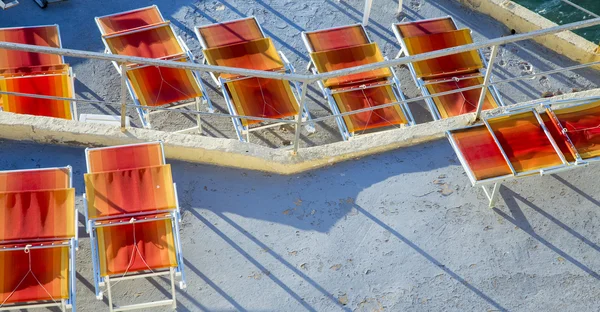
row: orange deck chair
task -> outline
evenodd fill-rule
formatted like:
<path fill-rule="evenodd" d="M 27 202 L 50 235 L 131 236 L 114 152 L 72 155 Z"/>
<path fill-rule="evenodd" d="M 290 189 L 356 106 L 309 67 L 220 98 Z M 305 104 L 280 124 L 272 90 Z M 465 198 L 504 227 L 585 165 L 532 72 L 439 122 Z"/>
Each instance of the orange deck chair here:
<path fill-rule="evenodd" d="M 0 49 L 0 91 L 58 97 L 64 99 L 48 99 L 9 94 L 0 94 L 0 109 L 7 112 L 77 120 L 76 101 L 66 100 L 64 98 L 74 99 L 74 75 L 70 66 L 65 64 L 62 56 L 49 54 L 12 50 Z M 58 48 L 62 47 L 58 25 L 6 28 L 0 28 L 0 41 Z"/>
<path fill-rule="evenodd" d="M 251 17 L 242 19 L 196 27 L 195 32 L 200 42 L 207 64 L 214 65 L 268 71 L 293 73 L 295 69 L 281 51 L 277 51 L 271 39 L 266 37 L 255 17 Z M 294 118 L 301 114 L 302 121 L 310 121 L 310 115 L 305 105 L 300 113 L 299 104 L 299 96 L 301 92 L 299 85 L 295 82 L 281 80 L 241 76 L 228 74 L 211 73 L 212 77 L 221 88 L 230 114 L 236 116 L 245 116 L 272 119 Z M 281 123 L 275 123 L 259 126 L 253 126 L 264 121 L 237 117 L 233 117 L 232 121 L 237 134 L 240 141 L 249 142 L 249 132 L 281 125 Z M 315 132 L 314 126 L 310 123 L 305 126 L 308 132 Z"/>
<path fill-rule="evenodd" d="M 70 167 L 58 168 L 6 171 L 0 171 L 0 310 L 12 310 L 56 307 L 64 311 L 68 309 L 76 310 L 75 303 L 76 266 L 75 253 L 77 246 L 77 211 L 75 207 L 75 191 L 72 187 Z"/>
<path fill-rule="evenodd" d="M 447 132 L 447 136 L 467 174 L 473 186 L 481 186 L 490 202 L 490 207 L 493 206 L 500 185 L 503 181 L 537 174 L 544 175 L 585 166 L 592 162 L 600 161 L 600 98 L 540 103 L 538 109 L 531 107 L 484 119 L 484 123 Z M 490 194 L 486 186 L 490 184 L 494 184 Z"/>
<path fill-rule="evenodd" d="M 106 53 L 121 55 L 185 62 L 194 61 L 195 58 L 181 38 L 176 35 L 169 21 L 165 21 L 157 6 L 153 6 L 95 18 L 106 48 Z M 165 67 L 151 66 L 130 63 L 126 65 L 127 86 L 144 127 L 151 128 L 150 115 L 161 111 L 147 108 L 167 105 L 171 108 L 176 108 L 194 105 L 196 111 L 200 111 L 201 99 L 208 104 L 209 111 L 214 111 L 213 107 L 198 73 L 189 70 Z M 197 127 L 181 130 L 176 132 L 201 131 L 201 123 L 200 116 L 196 115 Z M 113 63 L 117 70 L 121 75 L 121 69 L 117 63 Z"/>
<path fill-rule="evenodd" d="M 399 81 L 392 67 L 378 69 L 320 81 L 319 85 L 332 111 L 336 115 L 376 106 L 387 105 L 382 108 L 336 117 L 336 121 L 343 139 L 347 140 L 358 134 L 368 130 L 395 126 L 414 125 L 414 119 L 401 90 Z M 311 56 L 311 62 L 308 67 L 315 74 L 322 73 L 385 61 L 377 44 L 371 41 L 363 26 L 359 24 L 302 33 L 303 40 Z"/>
<path fill-rule="evenodd" d="M 86 205 L 86 226 L 92 246 L 94 280 L 97 299 L 102 300 L 104 291 L 100 289 L 105 287 L 111 311 L 119 311 L 164 306 L 176 308 L 175 285 L 175 277 L 180 276 L 179 288 L 186 288 L 179 230 L 180 214 L 175 185 L 172 179 L 171 168 L 165 161 L 162 143 L 157 142 L 102 148 L 86 149 L 87 173 L 85 177 L 86 192 L 84 201 Z M 171 283 L 171 298 L 152 302 L 121 306 L 114 306 L 111 283 L 122 280 L 153 277 L 168 275 Z"/>
<path fill-rule="evenodd" d="M 407 64 L 417 85 L 425 96 L 483 84 L 483 72 L 487 66 L 485 59 L 480 51 L 470 51 Z M 452 17 L 446 17 L 393 24 L 392 29 L 401 45 L 401 49 L 398 55 L 414 55 L 473 43 L 470 29 L 458 29 Z M 472 112 L 476 110 L 481 92 L 480 88 L 425 99 L 434 119 L 437 120 Z M 486 93 L 482 110 L 495 108 L 504 105 L 495 86 L 490 86 Z"/>

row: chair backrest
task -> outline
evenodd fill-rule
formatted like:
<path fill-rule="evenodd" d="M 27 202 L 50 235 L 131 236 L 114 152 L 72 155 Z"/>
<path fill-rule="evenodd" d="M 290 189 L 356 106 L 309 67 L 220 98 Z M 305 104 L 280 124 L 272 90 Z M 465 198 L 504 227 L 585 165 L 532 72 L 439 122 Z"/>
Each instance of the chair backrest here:
<path fill-rule="evenodd" d="M 102 34 L 104 35 L 154 24 L 164 22 L 164 20 L 157 6 L 152 6 L 138 9 L 95 18 Z"/>
<path fill-rule="evenodd" d="M 203 49 L 213 48 L 226 46 L 264 38 L 265 37 L 263 32 L 255 17 L 248 17 L 248 18 L 202 26 L 195 27 L 196 33 L 199 38 Z"/>
<path fill-rule="evenodd" d="M 63 189 L 71 187 L 70 168 L 49 168 L 47 169 L 17 170 L 11 171 L 0 171 L 0 192 L 12 192 Z"/>
<path fill-rule="evenodd" d="M 332 50 L 311 53 L 311 58 L 319 73 L 323 73 L 368 64 L 380 62 L 384 61 L 383 56 L 376 43 L 371 43 L 362 45 Z M 340 77 L 329 78 L 323 83 L 327 87 L 337 87 L 352 84 L 370 82 L 393 76 L 388 67 Z"/>
<path fill-rule="evenodd" d="M 60 48 L 61 44 L 58 25 L 50 25 L 46 26 L 21 27 L 9 28 L 4 28 L 0 29 L 0 41 L 49 47 Z M 12 50 L 0 49 L 0 68 L 13 68 L 44 65 L 51 65 L 62 64 L 63 60 L 62 56 L 58 55 Z"/>
<path fill-rule="evenodd" d="M 0 90 L 21 93 L 51 96 L 66 98 L 74 98 L 73 81 L 69 70 L 61 70 L 51 74 L 18 76 L 12 75 L 0 77 Z M 73 119 L 73 105 L 71 101 L 67 100 L 34 98 L 34 97 L 0 94 L 0 101 L 4 111 L 16 113 L 67 119 Z"/>
<path fill-rule="evenodd" d="M 173 210 L 177 208 L 170 164 L 159 166 L 84 174 L 88 206 L 88 218 L 92 219 L 112 217 L 127 214 Z"/>
<path fill-rule="evenodd" d="M 147 167 L 160 166 L 165 164 L 163 149 L 161 142 L 145 143 L 110 147 L 86 149 L 87 173 L 94 173 L 121 170 L 126 170 Z"/>
<path fill-rule="evenodd" d="M 437 58 L 414 62 L 413 65 L 417 78 L 432 78 L 460 73 L 469 73 L 483 67 L 483 63 L 477 51 L 474 50 L 445 56 Z M 473 43 L 470 30 L 466 29 L 459 30 L 427 35 L 413 37 L 409 37 L 404 39 L 407 51 L 411 55 L 420 54 L 449 48 Z"/>
<path fill-rule="evenodd" d="M 449 16 L 446 17 L 415 21 L 408 22 L 402 23 L 398 23 L 393 25 L 396 29 L 399 35 L 403 38 L 418 36 L 427 35 L 450 31 L 457 30 L 457 27 L 453 19 Z"/>
<path fill-rule="evenodd" d="M 371 42 L 362 24 L 352 25 L 303 33 L 311 51 L 309 52 L 318 52 L 345 48 L 367 44 Z"/>
<path fill-rule="evenodd" d="M 171 27 L 169 22 L 162 22 L 157 24 L 153 24 L 143 28 L 134 31 L 105 35 L 104 38 L 109 48 L 113 54 L 159 59 L 168 57 L 184 55 L 185 52 L 178 41 Z"/>
<path fill-rule="evenodd" d="M 214 65 L 250 69 L 270 71 L 275 71 L 282 70 L 284 66 L 283 62 L 277 52 L 277 51 L 270 38 L 259 39 L 226 46 L 206 49 L 202 50 L 206 59 L 209 64 Z M 229 79 L 239 75 L 226 74 L 222 74 L 221 77 Z"/>

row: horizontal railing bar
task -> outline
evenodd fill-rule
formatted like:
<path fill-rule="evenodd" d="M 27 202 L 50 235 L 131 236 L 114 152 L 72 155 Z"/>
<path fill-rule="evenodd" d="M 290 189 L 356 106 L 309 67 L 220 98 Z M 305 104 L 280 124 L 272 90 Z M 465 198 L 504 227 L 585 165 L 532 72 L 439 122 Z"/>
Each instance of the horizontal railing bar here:
<path fill-rule="evenodd" d="M 561 1 L 566 3 L 586 13 L 591 16 L 596 18 L 600 17 L 599 15 L 592 12 L 572 2 L 568 0 L 561 0 Z"/>
<path fill-rule="evenodd" d="M 29 93 L 25 93 L 6 91 L 0 91 L 0 94 L 5 94 L 15 96 L 35 98 L 53 100 L 75 101 L 76 102 L 99 104 L 108 105 L 120 105 L 120 103 L 107 101 L 92 100 L 84 99 L 70 98 L 66 97 L 52 96 L 35 94 Z"/>
<path fill-rule="evenodd" d="M 547 71 L 538 73 L 530 74 L 522 76 L 510 78 L 503 80 L 495 81 L 490 85 L 494 85 L 506 83 L 530 78 L 543 75 L 548 75 L 565 71 L 570 71 L 584 68 L 600 64 L 600 61 L 597 61 L 588 63 L 584 64 L 581 64 L 563 68 L 552 70 Z"/>

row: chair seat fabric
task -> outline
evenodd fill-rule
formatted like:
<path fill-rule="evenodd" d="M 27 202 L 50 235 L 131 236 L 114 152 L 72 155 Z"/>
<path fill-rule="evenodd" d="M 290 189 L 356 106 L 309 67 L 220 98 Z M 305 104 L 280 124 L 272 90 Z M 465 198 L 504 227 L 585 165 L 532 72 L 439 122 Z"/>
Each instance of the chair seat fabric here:
<path fill-rule="evenodd" d="M 442 118 L 452 117 L 476 111 L 481 93 L 481 88 L 433 97 L 433 100 Z M 440 81 L 432 80 L 426 80 L 427 84 L 426 87 L 430 94 L 441 93 L 483 84 L 483 78 L 478 72 L 473 74 L 461 75 Z M 482 111 L 498 107 L 497 103 L 489 90 L 486 90 Z"/>
<path fill-rule="evenodd" d="M 60 48 L 60 37 L 58 31 L 58 26 L 46 26 L 0 29 L 0 41 L 49 47 Z M 0 49 L 0 68 L 15 68 L 33 66 L 59 64 L 63 63 L 61 55 L 48 54 L 33 52 L 29 52 L 14 50 Z"/>
<path fill-rule="evenodd" d="M 141 9 L 98 18 L 97 20 L 100 28 L 103 34 L 109 34 L 154 24 L 164 22 L 164 20 L 161 15 L 156 6 L 152 6 Z"/>
<path fill-rule="evenodd" d="M 369 39 L 366 34 L 362 25 L 354 25 L 349 26 L 306 33 L 306 37 L 311 45 L 313 52 L 319 52 L 340 49 L 359 45 L 370 44 Z"/>
<path fill-rule="evenodd" d="M 561 129 L 566 129 L 566 134 L 583 160 L 600 156 L 600 102 L 595 102 L 589 104 L 561 109 L 554 109 L 553 111 L 561 125 Z"/>
<path fill-rule="evenodd" d="M 246 18 L 246 19 L 214 24 L 197 28 L 198 33 L 200 34 L 206 46 L 203 48 L 211 48 L 227 46 L 264 38 L 261 30 L 255 18 Z"/>

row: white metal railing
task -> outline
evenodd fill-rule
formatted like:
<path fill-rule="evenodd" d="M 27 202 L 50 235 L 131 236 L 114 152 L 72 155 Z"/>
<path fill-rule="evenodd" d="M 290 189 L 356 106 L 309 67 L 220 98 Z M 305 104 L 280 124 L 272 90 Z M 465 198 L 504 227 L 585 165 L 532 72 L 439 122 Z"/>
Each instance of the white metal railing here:
<path fill-rule="evenodd" d="M 467 45 L 389 60 L 381 62 L 318 74 L 291 74 L 209 65 L 196 63 L 151 59 L 131 56 L 115 55 L 102 53 L 61 48 L 46 47 L 5 42 L 0 42 L 0 49 L 18 50 L 59 55 L 78 58 L 103 60 L 117 63 L 125 70 L 125 63 L 132 63 L 156 66 L 178 68 L 202 72 L 214 72 L 264 78 L 294 81 L 302 83 L 299 107 L 303 107 L 306 99 L 306 91 L 309 84 L 327 79 L 383 68 L 402 65 L 448 55 L 491 47 L 491 53 L 483 84 L 404 100 L 338 114 L 333 114 L 308 121 L 302 121 L 301 114 L 294 120 L 287 120 L 228 114 L 205 112 L 164 107 L 157 107 L 143 106 L 144 109 L 155 110 L 162 110 L 199 115 L 208 115 L 229 118 L 240 118 L 271 122 L 282 122 L 296 125 L 293 149 L 293 154 L 297 153 L 299 146 L 300 129 L 304 123 L 315 122 L 379 109 L 400 104 L 413 102 L 429 98 L 481 88 L 482 92 L 479 99 L 475 120 L 479 119 L 485 93 L 489 86 L 521 80 L 534 76 L 545 75 L 588 67 L 600 64 L 600 60 L 564 68 L 492 82 L 490 78 L 499 46 L 507 44 L 572 30 L 600 25 L 600 18 L 587 20 L 510 36 L 493 39 Z M 45 98 L 75 101 L 86 103 L 99 103 L 107 105 L 121 105 L 121 127 L 125 130 L 126 107 L 140 107 L 132 104 L 127 104 L 127 97 L 125 75 L 121 74 L 121 100 L 117 103 L 113 102 L 53 97 L 38 95 L 0 91 L 0 93 L 39 98 Z"/>

